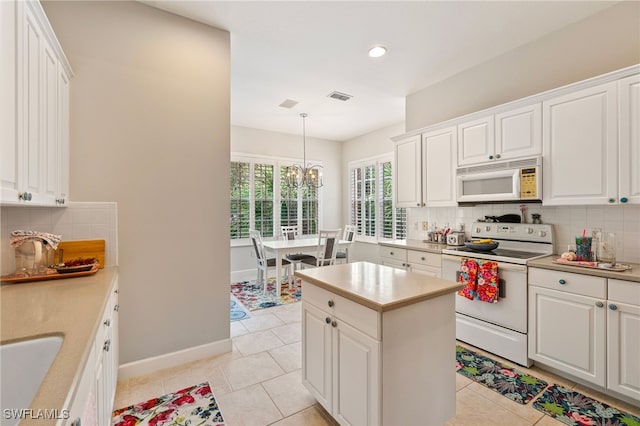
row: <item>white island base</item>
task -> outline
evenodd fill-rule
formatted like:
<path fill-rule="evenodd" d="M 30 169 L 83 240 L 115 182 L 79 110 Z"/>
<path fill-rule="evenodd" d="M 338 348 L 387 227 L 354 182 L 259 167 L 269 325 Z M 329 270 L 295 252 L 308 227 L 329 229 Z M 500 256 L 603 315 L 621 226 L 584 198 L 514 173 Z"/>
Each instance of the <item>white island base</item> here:
<path fill-rule="evenodd" d="M 342 425 L 444 425 L 447 420 L 455 415 L 455 310 L 454 293 L 461 287 L 457 283 L 367 262 L 358 262 L 295 272 L 302 280 L 302 380 L 304 385 L 326 410 Z"/>

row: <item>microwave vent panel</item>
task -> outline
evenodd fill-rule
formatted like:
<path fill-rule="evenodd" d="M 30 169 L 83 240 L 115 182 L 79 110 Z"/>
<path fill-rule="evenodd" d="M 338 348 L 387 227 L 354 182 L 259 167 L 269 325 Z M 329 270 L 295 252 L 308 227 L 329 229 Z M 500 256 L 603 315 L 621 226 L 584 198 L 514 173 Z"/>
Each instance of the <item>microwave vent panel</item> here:
<path fill-rule="evenodd" d="M 461 167 L 456 170 L 456 175 L 462 175 L 472 173 L 477 173 L 502 170 L 518 169 L 540 165 L 540 157 L 531 157 L 529 158 L 484 164 L 475 166 Z"/>

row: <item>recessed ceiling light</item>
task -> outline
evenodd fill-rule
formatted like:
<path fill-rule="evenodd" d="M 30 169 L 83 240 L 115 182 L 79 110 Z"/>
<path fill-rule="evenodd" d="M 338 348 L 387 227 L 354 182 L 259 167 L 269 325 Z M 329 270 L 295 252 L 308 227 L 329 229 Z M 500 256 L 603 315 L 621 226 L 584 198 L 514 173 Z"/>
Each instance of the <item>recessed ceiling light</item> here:
<path fill-rule="evenodd" d="M 375 46 L 370 49 L 368 53 L 370 57 L 376 58 L 385 55 L 387 50 L 386 47 L 382 46 Z"/>

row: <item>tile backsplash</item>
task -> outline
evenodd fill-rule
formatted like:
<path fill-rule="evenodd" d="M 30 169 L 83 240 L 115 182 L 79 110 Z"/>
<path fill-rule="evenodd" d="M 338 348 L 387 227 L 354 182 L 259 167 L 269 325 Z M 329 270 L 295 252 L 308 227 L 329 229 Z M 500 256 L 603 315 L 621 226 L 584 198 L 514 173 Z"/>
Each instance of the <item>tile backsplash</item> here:
<path fill-rule="evenodd" d="M 527 222 L 531 223 L 531 213 L 539 213 L 543 223 L 554 225 L 555 236 L 554 253 L 561 253 L 566 250 L 569 244 L 575 243 L 575 236 L 582 234 L 584 228 L 590 236 L 592 229 L 600 229 L 604 232 L 611 232 L 616 234 L 616 253 L 618 261 L 625 262 L 640 263 L 640 205 L 588 206 L 570 206 L 544 207 L 539 204 L 527 204 Z M 410 239 L 424 239 L 425 233 L 422 229 L 422 222 L 428 222 L 429 226 L 434 225 L 441 227 L 448 225 L 453 227 L 457 224 L 464 224 L 466 237 L 469 238 L 472 223 L 486 216 L 497 216 L 513 213 L 520 215 L 519 204 L 488 204 L 469 207 L 447 207 L 417 208 L 407 209 L 407 234 Z"/>
<path fill-rule="evenodd" d="M 9 238 L 12 231 L 20 229 L 54 233 L 62 236 L 62 241 L 94 239 L 104 239 L 106 248 L 105 259 L 105 266 L 111 266 L 118 265 L 117 237 L 117 202 L 71 202 L 65 208 L 53 207 L 13 207 L 5 206 L 0 209 L 1 230 L 0 235 L 0 245 L 1 249 L 0 268 L 2 275 L 9 274 L 15 271 L 15 261 L 14 250 L 10 247 Z"/>

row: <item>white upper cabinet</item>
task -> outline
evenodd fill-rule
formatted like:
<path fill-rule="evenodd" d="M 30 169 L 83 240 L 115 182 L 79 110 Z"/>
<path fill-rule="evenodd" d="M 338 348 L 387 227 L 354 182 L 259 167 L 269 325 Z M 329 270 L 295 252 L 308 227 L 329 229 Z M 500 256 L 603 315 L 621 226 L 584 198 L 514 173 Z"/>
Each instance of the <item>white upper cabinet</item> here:
<path fill-rule="evenodd" d="M 640 204 L 640 75 L 633 75 L 620 80 L 618 88 L 619 92 L 619 195 L 619 203 L 625 203 Z"/>
<path fill-rule="evenodd" d="M 424 206 L 422 196 L 422 148 L 421 135 L 416 135 L 396 142 L 395 147 L 394 188 L 394 193 L 396 201 L 396 207 L 419 207 Z"/>
<path fill-rule="evenodd" d="M 615 81 L 579 90 L 543 102 L 543 204 L 549 205 L 604 204 L 617 203 L 618 124 L 617 97 L 617 83 Z"/>
<path fill-rule="evenodd" d="M 495 115 L 495 151 L 494 155 L 496 159 L 504 160 L 523 157 L 540 155 L 542 152 L 542 130 L 541 103 L 530 105 Z"/>
<path fill-rule="evenodd" d="M 535 104 L 509 110 L 504 112 L 467 122 L 458 125 L 458 166 L 465 166 L 492 162 L 499 160 L 505 160 L 530 156 L 540 155 L 542 151 L 541 125 L 541 103 Z"/>
<path fill-rule="evenodd" d="M 8 125 L 1 142 L 3 169 L 1 179 L 0 203 L 4 205 L 36 205 L 49 206 L 64 205 L 68 199 L 69 87 L 71 69 L 39 2 L 38 1 L 1 2 L 3 60 L 1 85 L 9 95 L 2 100 L 2 114 Z"/>
<path fill-rule="evenodd" d="M 471 121 L 458 125 L 458 165 L 462 166 L 467 165 L 488 162 L 494 159 L 495 146 L 494 145 L 494 118 L 492 114 L 491 116 Z"/>
<path fill-rule="evenodd" d="M 453 126 L 448 128 L 436 130 L 420 135 L 416 135 L 396 141 L 395 148 L 395 166 L 394 193 L 397 207 L 450 206 L 456 206 L 455 173 L 457 154 L 457 128 Z"/>
<path fill-rule="evenodd" d="M 456 206 L 456 184 L 454 171 L 456 167 L 457 151 L 457 128 L 455 126 L 423 134 L 423 162 L 424 166 L 423 175 L 425 177 L 423 185 L 424 191 L 423 198 L 427 206 Z"/>

